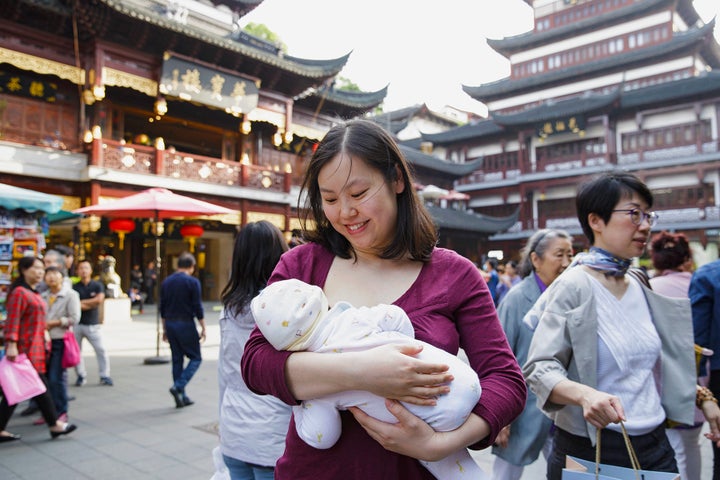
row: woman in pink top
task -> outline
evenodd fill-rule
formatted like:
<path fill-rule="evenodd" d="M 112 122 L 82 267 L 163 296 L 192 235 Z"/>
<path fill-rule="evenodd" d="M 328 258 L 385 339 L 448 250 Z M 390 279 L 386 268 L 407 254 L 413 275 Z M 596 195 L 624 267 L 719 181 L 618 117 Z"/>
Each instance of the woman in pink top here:
<path fill-rule="evenodd" d="M 663 231 L 654 235 L 651 240 L 651 255 L 655 275 L 650 280 L 651 287 L 658 293 L 671 297 L 680 298 L 688 298 L 689 285 L 692 277 L 693 263 L 692 253 L 687 237 L 681 233 L 672 233 Z M 666 430 L 667 437 L 674 450 L 681 478 L 688 480 L 699 480 L 701 473 L 701 457 L 700 436 L 703 423 L 705 419 L 702 411 L 696 407 L 694 425 L 679 425 Z M 701 384 L 707 385 L 707 378 L 701 379 Z"/>
<path fill-rule="evenodd" d="M 386 423 L 372 418 L 355 408 L 342 412 L 342 436 L 330 449 L 315 449 L 299 439 L 293 422 L 288 429 L 285 454 L 276 462 L 275 479 L 428 479 L 433 477 L 416 460 L 435 461 L 462 447 L 481 449 L 491 446 L 498 432 L 522 411 L 526 395 L 526 385 L 501 327 L 488 289 L 474 263 L 452 251 L 436 247 L 437 235 L 434 223 L 414 192 L 408 165 L 393 138 L 377 124 L 363 120 L 355 120 L 333 127 L 318 146 L 306 172 L 301 198 L 306 198 L 304 236 L 307 242 L 285 253 L 268 283 L 291 277 L 321 287 L 332 305 L 343 300 L 359 307 L 383 303 L 396 305 L 408 313 L 417 338 L 456 355 L 461 347 L 484 387 L 482 397 L 465 424 L 450 432 L 437 432 L 401 405 L 400 401 L 421 405 L 434 405 L 436 396 L 448 392 L 447 365 L 422 362 L 412 356 L 421 351 L 417 343 L 409 342 L 382 346 L 365 351 L 332 355 L 310 352 L 276 351 L 256 328 L 247 343 L 242 360 L 242 374 L 250 390 L 275 396 L 293 406 L 301 401 L 349 390 L 367 390 L 386 399 L 386 406 L 399 423 Z"/>

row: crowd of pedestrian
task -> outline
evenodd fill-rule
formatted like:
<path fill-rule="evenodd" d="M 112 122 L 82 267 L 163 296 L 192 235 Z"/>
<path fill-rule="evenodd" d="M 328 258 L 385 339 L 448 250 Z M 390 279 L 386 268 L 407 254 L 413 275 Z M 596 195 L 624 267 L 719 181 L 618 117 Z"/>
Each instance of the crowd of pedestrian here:
<path fill-rule="evenodd" d="M 518 258 L 485 257 L 478 265 L 450 250 L 437 247 L 438 230 L 415 192 L 409 167 L 395 140 L 372 121 L 355 120 L 335 125 L 313 151 L 302 186 L 301 226 L 287 242 L 278 228 L 265 220 L 244 225 L 235 238 L 229 279 L 221 295 L 219 372 L 219 451 L 231 479 L 434 478 L 452 478 L 475 467 L 442 460 L 469 449 L 491 448 L 495 458 L 490 477 L 496 480 L 520 480 L 525 467 L 545 455 L 548 480 L 562 480 L 568 457 L 631 468 L 634 462 L 627 452 L 628 443 L 643 470 L 679 473 L 682 479 L 701 480 L 700 443 L 713 442 L 715 480 L 720 477 L 720 260 L 696 268 L 690 241 L 681 232 L 650 232 L 656 221 L 651 190 L 635 175 L 622 171 L 607 171 L 578 186 L 576 213 L 586 242 L 559 229 L 539 229 L 527 241 Z M 67 368 L 62 364 L 65 332 L 72 331 L 81 348 L 85 339 L 95 349 L 100 385 L 113 386 L 99 311 L 105 297 L 103 284 L 93 278 L 93 264 L 60 246 L 46 251 L 43 258 L 25 257 L 18 262 L 20 275 L 10 288 L 4 330 L 5 356 L 12 362 L 25 353 L 47 388 L 22 413 L 39 411 L 53 439 L 77 429 L 70 421 Z M 176 409 L 194 405 L 186 390 L 202 363 L 202 345 L 206 330 L 195 257 L 186 251 L 178 257 L 176 271 L 160 282 L 153 262 L 131 268 L 129 292 L 134 308 L 158 302 L 163 339 L 170 344 L 172 382 L 169 390 Z M 462 352 L 479 391 L 456 426 L 444 430 L 427 414 L 460 385 L 443 356 L 424 355 L 435 348 L 454 357 Z M 6 427 L 15 408 L 3 395 L 0 405 L 0 443 L 19 440 Z M 86 384 L 88 373 L 82 361 L 75 367 L 77 388 Z M 380 407 L 355 400 L 361 391 L 381 400 Z M 403 332 L 387 343 L 378 333 L 387 331 Z M 331 404 L 321 417 L 310 408 Z M 644 269 L 638 268 L 640 258 L 650 258 Z"/>

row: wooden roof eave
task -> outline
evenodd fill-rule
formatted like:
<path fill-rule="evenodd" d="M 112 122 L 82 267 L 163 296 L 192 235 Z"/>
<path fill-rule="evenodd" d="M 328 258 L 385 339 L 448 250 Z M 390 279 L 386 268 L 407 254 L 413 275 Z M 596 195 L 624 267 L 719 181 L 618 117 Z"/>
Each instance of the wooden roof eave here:
<path fill-rule="evenodd" d="M 140 10 L 129 6 L 121 0 L 98 0 L 113 10 L 124 15 L 188 37 L 197 39 L 207 44 L 222 48 L 234 53 L 238 53 L 253 59 L 304 77 L 323 79 L 337 75 L 347 63 L 350 53 L 334 59 L 320 60 L 301 59 L 297 57 L 281 55 L 276 55 L 224 37 L 216 36 L 198 29 L 189 27 L 161 16 L 150 10 Z"/>
<path fill-rule="evenodd" d="M 531 47 L 538 47 L 569 38 L 594 30 L 603 25 L 610 25 L 627 21 L 636 18 L 667 8 L 678 0 L 647 0 L 642 2 L 636 2 L 627 7 L 618 9 L 605 14 L 595 16 L 570 24 L 540 32 L 531 31 L 519 35 L 497 39 L 487 39 L 488 45 L 496 51 L 507 58 L 513 54 Z"/>
<path fill-rule="evenodd" d="M 610 72 L 621 71 L 626 68 L 635 67 L 651 63 L 659 59 L 677 56 L 702 48 L 700 44 L 713 34 L 714 20 L 701 27 L 695 27 L 688 31 L 677 34 L 668 42 L 618 55 L 611 56 L 591 63 L 581 64 L 558 70 L 550 71 L 543 74 L 514 80 L 509 77 L 490 83 L 478 86 L 472 86 L 462 85 L 463 91 L 475 99 L 484 103 L 509 96 L 536 90 L 551 85 L 561 83 L 571 78 L 575 81 L 595 76 L 601 72 Z"/>

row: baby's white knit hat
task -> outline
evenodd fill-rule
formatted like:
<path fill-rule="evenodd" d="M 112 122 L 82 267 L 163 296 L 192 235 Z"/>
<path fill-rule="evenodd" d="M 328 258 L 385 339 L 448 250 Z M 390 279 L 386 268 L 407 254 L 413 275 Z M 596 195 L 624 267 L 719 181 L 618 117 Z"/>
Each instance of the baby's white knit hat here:
<path fill-rule="evenodd" d="M 252 300 L 251 307 L 254 319 L 259 328 L 268 341 L 278 350 L 297 350 L 296 346 L 303 344 L 316 323 L 328 310 L 328 301 L 321 288 L 295 279 L 289 279 L 272 283 L 262 290 L 259 295 Z"/>

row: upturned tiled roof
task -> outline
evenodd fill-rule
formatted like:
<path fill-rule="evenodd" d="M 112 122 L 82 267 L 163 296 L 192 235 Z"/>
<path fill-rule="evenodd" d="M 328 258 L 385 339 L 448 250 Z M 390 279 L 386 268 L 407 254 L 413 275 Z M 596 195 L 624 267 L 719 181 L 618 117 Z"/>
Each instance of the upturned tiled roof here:
<path fill-rule="evenodd" d="M 534 90 L 569 80 L 576 81 L 597 76 L 599 74 L 619 71 L 629 68 L 633 68 L 682 55 L 702 46 L 701 44 L 712 37 L 715 24 L 714 20 L 701 27 L 694 27 L 685 32 L 676 33 L 672 39 L 665 43 L 630 51 L 591 62 L 572 66 L 543 73 L 519 79 L 505 78 L 498 81 L 478 86 L 462 86 L 463 90 L 474 99 L 484 102 Z M 720 58 L 713 55 L 705 59 L 714 68 L 720 68 Z M 708 51 L 706 47 L 703 52 Z"/>
<path fill-rule="evenodd" d="M 495 217 L 449 208 L 443 208 L 431 205 L 426 207 L 439 229 L 457 230 L 471 232 L 493 234 L 505 231 L 510 228 L 517 222 L 519 214 L 519 208 L 513 215 L 506 217 Z"/>

